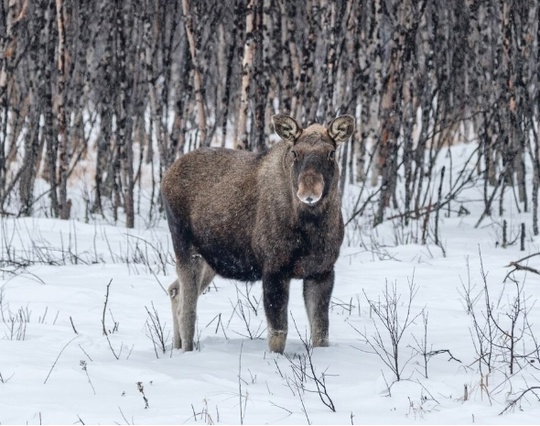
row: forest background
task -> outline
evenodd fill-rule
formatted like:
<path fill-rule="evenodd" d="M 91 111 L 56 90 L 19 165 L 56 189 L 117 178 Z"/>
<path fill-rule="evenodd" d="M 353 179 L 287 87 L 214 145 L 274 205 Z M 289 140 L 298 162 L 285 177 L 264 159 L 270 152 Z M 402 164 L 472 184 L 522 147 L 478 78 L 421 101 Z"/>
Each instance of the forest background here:
<path fill-rule="evenodd" d="M 386 219 L 389 206 L 404 221 L 425 218 L 457 198 L 461 189 L 474 184 L 483 186 L 484 217 L 503 210 L 503 197 L 514 196 L 519 211 L 533 211 L 527 230 L 538 236 L 538 189 L 540 172 L 539 123 L 540 6 L 536 0 L 373 0 L 349 1 L 313 0 L 297 1 L 275 0 L 97 0 L 1 0 L 0 5 L 0 215 L 71 218 L 73 203 L 81 203 L 85 218 L 98 215 L 133 228 L 137 214 L 148 219 L 160 215 L 159 184 L 163 171 L 181 154 L 198 147 L 212 145 L 262 151 L 272 142 L 271 116 L 276 112 L 287 113 L 303 123 L 326 122 L 342 112 L 356 115 L 358 125 L 352 141 L 341 150 L 342 191 L 347 181 L 366 189 L 367 200 L 357 204 L 351 218 L 367 215 L 374 226 Z M 471 160 L 476 172 L 453 177 L 441 173 L 438 184 L 432 172 L 435 160 L 444 146 L 468 142 L 478 145 Z M 448 191 L 436 193 L 444 180 Z"/>

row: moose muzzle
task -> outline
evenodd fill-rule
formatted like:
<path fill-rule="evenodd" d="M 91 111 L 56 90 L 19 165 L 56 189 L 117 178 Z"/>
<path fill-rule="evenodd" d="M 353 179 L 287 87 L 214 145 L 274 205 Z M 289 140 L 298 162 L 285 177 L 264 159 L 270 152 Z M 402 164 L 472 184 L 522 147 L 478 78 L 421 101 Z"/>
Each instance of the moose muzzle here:
<path fill-rule="evenodd" d="M 324 180 L 321 174 L 313 171 L 306 171 L 299 176 L 298 185 L 297 196 L 299 200 L 308 205 L 312 206 L 316 204 L 322 197 L 324 188 Z"/>

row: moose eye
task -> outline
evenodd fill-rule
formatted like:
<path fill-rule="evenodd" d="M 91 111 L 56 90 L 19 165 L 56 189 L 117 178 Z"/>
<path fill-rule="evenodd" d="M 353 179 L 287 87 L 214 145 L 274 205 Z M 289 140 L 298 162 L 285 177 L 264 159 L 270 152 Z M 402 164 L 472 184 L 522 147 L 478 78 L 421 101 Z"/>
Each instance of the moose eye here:
<path fill-rule="evenodd" d="M 329 152 L 328 157 L 329 160 L 334 160 L 335 156 L 335 150 L 333 150 Z"/>

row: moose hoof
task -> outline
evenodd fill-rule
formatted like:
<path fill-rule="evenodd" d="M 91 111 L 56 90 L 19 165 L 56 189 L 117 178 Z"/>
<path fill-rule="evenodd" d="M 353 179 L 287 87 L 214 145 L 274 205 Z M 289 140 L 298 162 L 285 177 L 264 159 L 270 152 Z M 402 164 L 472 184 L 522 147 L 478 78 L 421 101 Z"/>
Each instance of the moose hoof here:
<path fill-rule="evenodd" d="M 313 339 L 312 342 L 313 347 L 327 347 L 329 346 L 329 342 L 327 338 L 322 338 L 324 339 Z"/>
<path fill-rule="evenodd" d="M 325 347 L 329 346 L 328 332 L 313 332 L 311 335 L 311 342 L 313 347 Z"/>
<path fill-rule="evenodd" d="M 284 352 L 286 341 L 287 335 L 287 331 L 281 330 L 269 330 L 268 340 L 269 346 L 270 351 L 280 353 L 282 354 Z"/>
<path fill-rule="evenodd" d="M 192 345 L 190 346 L 183 347 L 180 349 L 184 352 L 192 352 L 194 350 L 194 346 Z"/>

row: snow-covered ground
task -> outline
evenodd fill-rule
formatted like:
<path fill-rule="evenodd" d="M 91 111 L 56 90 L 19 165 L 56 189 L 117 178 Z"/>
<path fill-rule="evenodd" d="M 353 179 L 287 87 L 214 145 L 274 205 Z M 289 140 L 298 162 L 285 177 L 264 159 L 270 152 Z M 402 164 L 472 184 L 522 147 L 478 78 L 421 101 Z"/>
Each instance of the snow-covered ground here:
<path fill-rule="evenodd" d="M 398 244 L 416 225 L 404 230 L 389 220 L 374 230 L 366 228 L 346 240 L 336 267 L 336 281 L 330 319 L 331 346 L 325 348 L 305 349 L 307 319 L 304 309 L 300 282 L 292 282 L 288 340 L 285 355 L 268 353 L 260 283 L 248 285 L 218 278 L 198 302 L 197 351 L 186 353 L 171 349 L 171 316 L 168 298 L 164 290 L 174 278 L 169 234 L 164 220 L 150 229 L 129 230 L 105 224 L 35 218 L 0 220 L 0 307 L 0 424 L 99 424 L 213 424 L 385 424 L 408 423 L 451 424 L 538 424 L 540 405 L 538 395 L 540 359 L 534 350 L 540 340 L 540 276 L 525 270 L 512 271 L 508 264 L 540 251 L 540 239 L 528 233 L 523 252 L 518 243 L 501 248 L 502 218 L 486 218 L 478 228 L 479 203 L 463 201 L 471 215 L 442 217 L 440 233 L 443 249 L 434 245 Z M 399 382 L 387 356 L 394 354 L 385 324 L 376 313 L 392 315 L 394 305 L 397 310 L 397 330 L 402 335 L 397 345 Z M 530 215 L 515 213 L 510 195 L 507 208 L 508 240 L 515 240 L 522 221 L 530 228 Z M 534 256 L 520 264 L 540 270 L 540 256 Z M 496 324 L 486 320 L 486 296 L 489 301 Z M 161 350 L 156 332 L 164 331 L 165 353 Z M 469 190 L 470 199 L 480 199 L 481 188 Z M 512 317 L 515 324 L 513 337 L 509 336 Z"/>

